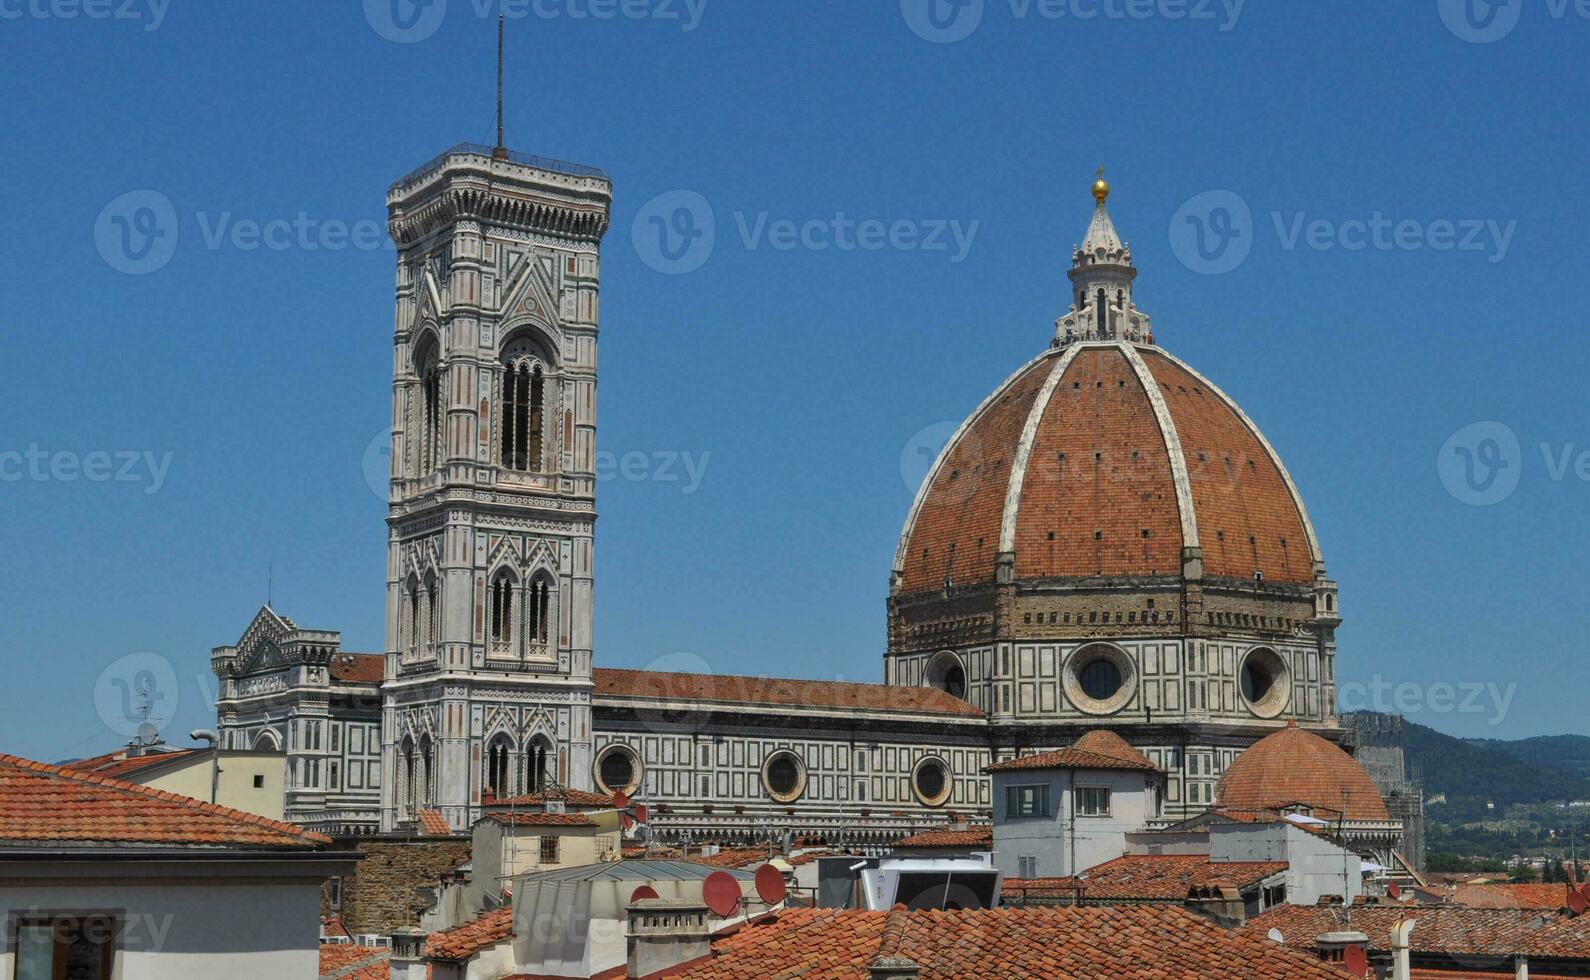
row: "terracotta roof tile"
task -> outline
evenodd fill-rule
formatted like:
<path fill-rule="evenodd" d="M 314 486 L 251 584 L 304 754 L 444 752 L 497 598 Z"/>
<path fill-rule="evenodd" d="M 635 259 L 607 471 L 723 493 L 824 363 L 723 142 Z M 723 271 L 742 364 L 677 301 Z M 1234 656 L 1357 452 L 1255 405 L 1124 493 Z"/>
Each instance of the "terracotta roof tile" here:
<path fill-rule="evenodd" d="M 1191 889 L 1223 884 L 1241 889 L 1253 886 L 1289 868 L 1287 862 L 1213 862 L 1203 855 L 1129 855 L 1104 863 L 1086 871 L 1080 882 L 1074 878 L 1006 879 L 1002 889 L 1007 899 L 1066 896 L 1076 893 L 1080 884 L 1081 894 L 1088 900 L 1128 900 L 1183 901 Z"/>
<path fill-rule="evenodd" d="M 1570 916 L 1530 909 L 1499 909 L 1433 905 L 1429 906 L 1356 906 L 1352 912 L 1353 928 L 1369 936 L 1372 949 L 1390 949 L 1390 928 L 1398 921 L 1411 918 L 1417 921 L 1409 942 L 1413 952 L 1453 955 L 1498 956 L 1526 955 L 1532 957 L 1590 959 L 1590 918 Z M 1241 931 L 1263 937 L 1271 928 L 1280 930 L 1289 945 L 1310 949 L 1318 935 L 1343 928 L 1341 907 L 1284 905 L 1273 908 L 1246 924 Z"/>
<path fill-rule="evenodd" d="M 452 836 L 452 830 L 446 819 L 437 809 L 419 809 L 416 814 L 417 822 L 421 831 L 426 835 L 435 836 Z"/>
<path fill-rule="evenodd" d="M 1145 759 L 1138 761 L 1072 748 L 1064 748 L 1057 750 L 1034 754 L 1000 762 L 984 767 L 984 772 L 996 772 L 1053 768 L 1064 769 L 1131 770 L 1158 771 L 1156 767 Z"/>
<path fill-rule="evenodd" d="M 663 672 L 604 668 L 595 668 L 593 674 L 596 698 L 633 698 L 645 700 L 691 701 L 758 706 L 789 706 L 982 717 L 983 713 L 971 704 L 934 688 L 860 683 Z"/>
<path fill-rule="evenodd" d="M 131 844 L 203 847 L 313 849 L 330 843 L 330 839 L 290 824 L 91 773 L 71 770 L 0 754 L 0 843 L 30 847 Z"/>
<path fill-rule="evenodd" d="M 510 906 L 490 911 L 471 921 L 447 930 L 433 933 L 428 937 L 424 950 L 424 957 L 454 960 L 465 960 L 476 954 L 508 940 L 512 936 L 513 910 Z"/>
<path fill-rule="evenodd" d="M 332 657 L 329 667 L 329 672 L 333 680 L 343 683 L 366 684 L 379 684 L 384 680 L 385 666 L 385 657 L 380 654 L 339 653 Z"/>
<path fill-rule="evenodd" d="M 1007 980 L 1117 977 L 1146 980 L 1241 976 L 1247 980 L 1342 980 L 1342 975 L 1308 954 L 1285 949 L 1261 937 L 1226 931 L 1178 907 L 1145 905 L 915 912 L 872 912 L 813 909 L 790 910 L 746 926 L 715 945 L 715 958 L 674 974 L 688 980 L 757 980 L 798 974 L 802 980 L 866 980 L 871 962 L 887 952 L 919 963 L 921 980 Z"/>
<path fill-rule="evenodd" d="M 500 824 L 511 826 L 560 826 L 597 827 L 598 823 L 587 815 L 576 813 L 512 812 L 488 812 L 485 818 Z"/>
<path fill-rule="evenodd" d="M 546 793 L 536 793 L 512 797 L 499 797 L 489 804 L 487 808 L 521 807 L 544 806 L 549 800 L 562 802 L 567 806 L 594 808 L 610 808 L 614 806 L 614 799 L 609 796 L 571 788 L 564 788 Z"/>
<path fill-rule="evenodd" d="M 62 768 L 78 771 L 91 772 L 114 778 L 122 778 L 140 771 L 190 757 L 209 750 L 189 749 L 166 752 L 157 752 L 129 758 L 124 750 L 93 758 L 65 763 Z"/>
<path fill-rule="evenodd" d="M 1340 814 L 1345 804 L 1346 820 L 1386 821 L 1390 819 L 1382 797 L 1363 767 L 1339 747 L 1316 734 L 1293 725 L 1270 734 L 1238 754 L 1216 787 L 1216 804 L 1222 808 L 1249 809 L 1282 809 L 1301 803 L 1315 811 L 1314 816 L 1328 817 Z"/>
<path fill-rule="evenodd" d="M 387 980 L 390 976 L 390 952 L 352 944 L 321 945 L 319 975 L 321 980 Z"/>
<path fill-rule="evenodd" d="M 1117 733 L 1104 729 L 1094 729 L 1084 734 L 1073 743 L 1073 748 L 1115 758 L 1156 769 L 1158 768 L 1143 754 Z"/>
<path fill-rule="evenodd" d="M 1183 532 L 1170 452 L 1150 395 L 1122 348 L 1080 348 L 1055 384 L 1034 430 L 1014 520 L 1014 575 L 1019 579 L 1109 576 L 1180 576 Z M 1139 346 L 1138 351 L 1182 447 L 1207 575 L 1251 581 L 1257 571 L 1268 581 L 1311 583 L 1316 559 L 1300 503 L 1277 460 L 1228 399 L 1159 349 Z M 949 446 L 904 531 L 898 555 L 900 594 L 941 590 L 947 577 L 956 585 L 993 582 L 1007 494 L 1026 423 L 1063 352 L 1054 351 L 1022 367 L 991 396 Z"/>
<path fill-rule="evenodd" d="M 1455 904 L 1473 907 L 1488 908 L 1556 910 L 1567 906 L 1569 886 L 1561 883 L 1551 884 L 1518 883 L 1514 884 L 1459 884 L 1456 888 L 1453 900 Z"/>
<path fill-rule="evenodd" d="M 991 847 L 993 842 L 991 826 L 982 826 L 961 830 L 936 829 L 920 832 L 897 841 L 893 846 L 895 849 L 965 847 L 970 848 Z"/>

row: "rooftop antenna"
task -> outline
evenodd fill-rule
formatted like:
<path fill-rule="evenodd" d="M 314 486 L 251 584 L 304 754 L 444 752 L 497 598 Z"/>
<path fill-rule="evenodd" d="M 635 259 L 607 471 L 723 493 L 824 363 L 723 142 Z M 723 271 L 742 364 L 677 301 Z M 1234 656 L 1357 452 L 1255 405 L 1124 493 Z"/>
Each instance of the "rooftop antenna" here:
<path fill-rule="evenodd" d="M 503 104 L 504 44 L 505 16 L 500 11 L 498 29 L 497 77 L 496 129 L 497 137 L 496 145 L 493 151 L 493 159 L 504 160 L 508 158 L 508 152 L 504 142 Z"/>
<path fill-rule="evenodd" d="M 267 585 L 267 608 L 271 608 L 273 600 L 273 564 L 268 562 L 268 567 L 267 576 L 268 580 Z"/>

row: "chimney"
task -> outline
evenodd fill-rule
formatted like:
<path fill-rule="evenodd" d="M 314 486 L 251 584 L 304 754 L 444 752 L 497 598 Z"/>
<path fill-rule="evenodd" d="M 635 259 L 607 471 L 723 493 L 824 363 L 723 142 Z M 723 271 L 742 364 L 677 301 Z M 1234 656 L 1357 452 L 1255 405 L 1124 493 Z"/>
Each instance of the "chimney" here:
<path fill-rule="evenodd" d="M 411 926 L 395 931 L 391 936 L 390 980 L 426 980 L 429 971 L 422 955 L 427 935 L 417 928 Z"/>
<path fill-rule="evenodd" d="M 1351 931 L 1340 931 L 1321 935 L 1315 940 L 1321 961 L 1333 964 L 1353 975 L 1366 978 L 1372 976 L 1368 963 L 1369 938 L 1363 933 Z"/>
<path fill-rule="evenodd" d="M 879 956 L 869 966 L 869 980 L 918 980 L 920 973 L 920 966 L 915 961 L 899 955 Z"/>
<path fill-rule="evenodd" d="M 709 956 L 711 952 L 711 931 L 708 922 L 708 906 L 700 901 L 655 898 L 635 901 L 628 906 L 627 976 L 631 978 L 646 977 Z"/>
<path fill-rule="evenodd" d="M 1216 882 L 1206 886 L 1191 887 L 1183 905 L 1190 911 L 1224 928 L 1234 928 L 1242 925 L 1246 920 L 1246 907 L 1239 890 L 1228 883 Z"/>
<path fill-rule="evenodd" d="M 1391 938 L 1393 957 L 1393 980 L 1411 980 L 1410 955 L 1410 939 L 1416 920 L 1406 919 L 1395 923 L 1391 930 Z"/>

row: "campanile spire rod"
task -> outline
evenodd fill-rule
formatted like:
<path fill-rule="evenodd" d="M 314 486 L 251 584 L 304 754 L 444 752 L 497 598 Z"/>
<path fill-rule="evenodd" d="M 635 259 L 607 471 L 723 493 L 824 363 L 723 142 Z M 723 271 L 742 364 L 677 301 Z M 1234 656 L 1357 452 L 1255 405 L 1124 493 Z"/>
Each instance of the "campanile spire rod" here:
<path fill-rule="evenodd" d="M 507 158 L 507 150 L 504 141 L 504 107 L 503 103 L 505 14 L 499 13 L 497 56 L 496 140 L 496 144 L 493 154 L 494 158 L 503 159 Z"/>

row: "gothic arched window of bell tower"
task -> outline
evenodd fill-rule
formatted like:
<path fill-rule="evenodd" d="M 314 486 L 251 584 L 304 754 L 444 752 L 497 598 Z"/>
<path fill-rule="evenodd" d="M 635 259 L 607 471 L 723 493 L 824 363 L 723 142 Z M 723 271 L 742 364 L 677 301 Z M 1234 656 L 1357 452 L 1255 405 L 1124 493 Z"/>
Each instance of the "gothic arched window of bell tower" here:
<path fill-rule="evenodd" d="M 444 432 L 445 412 L 442 402 L 442 373 L 433 343 L 426 346 L 416 361 L 420 385 L 420 400 L 418 426 L 418 476 L 423 477 L 433 472 L 441 465 L 444 454 Z"/>
<path fill-rule="evenodd" d="M 519 361 L 505 364 L 503 377 L 501 455 L 502 465 L 516 471 L 539 472 L 543 469 L 543 438 L 545 418 L 545 374 L 542 365 Z"/>
<path fill-rule="evenodd" d="M 494 652 L 508 652 L 512 650 L 514 635 L 514 624 L 513 607 L 515 595 L 514 580 L 507 571 L 501 571 L 492 581 L 490 592 L 490 628 Z"/>

